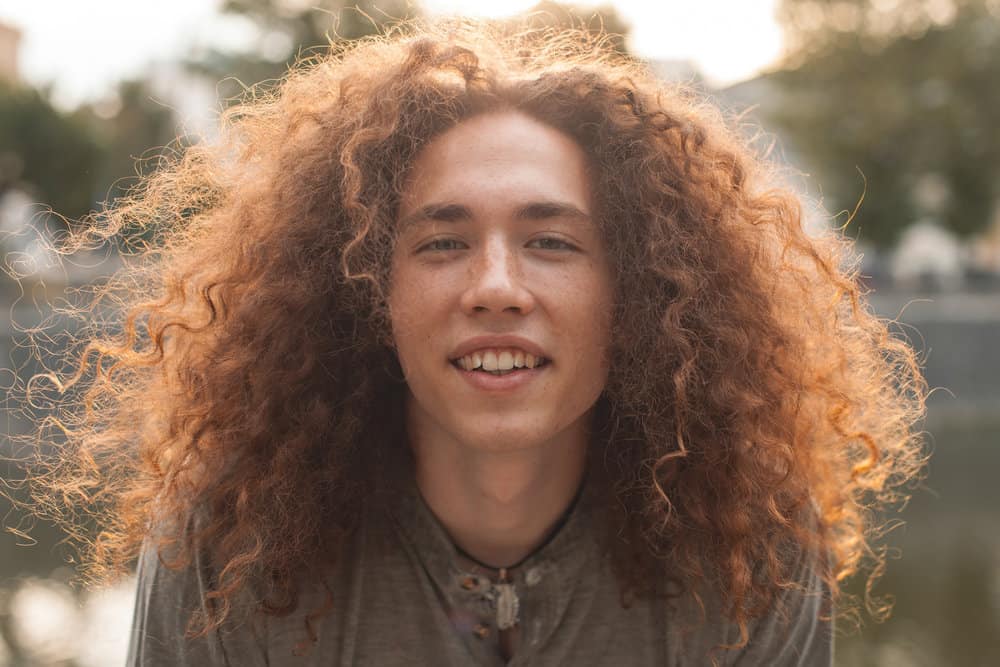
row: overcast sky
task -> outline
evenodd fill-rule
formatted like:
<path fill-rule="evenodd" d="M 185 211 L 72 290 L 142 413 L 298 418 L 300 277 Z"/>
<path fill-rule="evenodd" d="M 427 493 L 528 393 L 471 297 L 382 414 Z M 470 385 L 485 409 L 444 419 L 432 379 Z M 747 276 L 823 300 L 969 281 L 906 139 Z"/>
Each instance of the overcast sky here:
<path fill-rule="evenodd" d="M 35 85 L 53 84 L 56 102 L 66 107 L 105 95 L 120 78 L 140 75 L 151 62 L 176 59 L 198 45 L 240 45 L 253 33 L 240 21 L 219 19 L 216 9 L 220 0 L 104 0 L 85 2 L 75 0 L 0 0 L 0 19 L 23 31 L 20 53 L 20 67 L 23 78 Z M 631 48 L 643 58 L 691 60 L 714 84 L 725 84 L 748 78 L 774 61 L 781 52 L 781 35 L 773 17 L 775 0 L 688 0 L 611 0 L 623 17 L 632 25 Z M 478 15 L 497 15 L 499 6 L 508 14 L 534 5 L 536 0 L 425 0 L 417 4 L 433 12 L 457 12 Z"/>

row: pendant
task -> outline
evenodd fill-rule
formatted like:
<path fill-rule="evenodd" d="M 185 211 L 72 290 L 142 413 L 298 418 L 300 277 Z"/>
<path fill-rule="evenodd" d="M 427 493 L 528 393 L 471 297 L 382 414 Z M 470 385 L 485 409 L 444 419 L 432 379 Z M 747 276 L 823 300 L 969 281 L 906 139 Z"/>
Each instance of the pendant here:
<path fill-rule="evenodd" d="M 497 626 L 499 630 L 506 630 L 515 626 L 518 622 L 519 600 L 513 583 L 508 581 L 506 569 L 501 569 L 498 583 L 493 585 L 494 599 L 496 607 L 496 614 Z"/>

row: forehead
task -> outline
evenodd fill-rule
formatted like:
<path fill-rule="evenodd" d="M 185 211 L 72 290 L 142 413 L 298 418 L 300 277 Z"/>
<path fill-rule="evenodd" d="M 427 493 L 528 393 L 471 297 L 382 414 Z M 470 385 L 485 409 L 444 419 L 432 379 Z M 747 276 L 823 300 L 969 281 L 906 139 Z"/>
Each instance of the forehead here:
<path fill-rule="evenodd" d="M 399 217 L 404 219 L 416 209 L 430 204 L 465 203 L 490 207 L 505 203 L 511 206 L 522 206 L 529 201 L 556 201 L 568 203 L 589 214 L 592 208 L 592 192 L 589 162 L 585 151 L 568 135 L 521 112 L 505 111 L 478 115 L 463 121 L 428 142 L 418 153 L 411 168 L 402 196 Z"/>

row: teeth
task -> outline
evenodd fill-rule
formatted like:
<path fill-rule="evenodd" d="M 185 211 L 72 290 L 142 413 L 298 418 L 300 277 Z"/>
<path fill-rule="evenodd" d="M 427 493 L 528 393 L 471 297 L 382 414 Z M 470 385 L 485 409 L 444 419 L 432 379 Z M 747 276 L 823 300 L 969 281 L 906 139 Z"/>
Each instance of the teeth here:
<path fill-rule="evenodd" d="M 498 355 L 498 370 L 511 370 L 514 366 L 514 358 L 510 351 L 504 350 Z"/>
<path fill-rule="evenodd" d="M 489 349 L 474 352 L 459 359 L 454 362 L 462 369 L 468 371 L 479 369 L 499 375 L 521 368 L 532 369 L 542 364 L 543 358 L 535 356 L 518 349 Z"/>

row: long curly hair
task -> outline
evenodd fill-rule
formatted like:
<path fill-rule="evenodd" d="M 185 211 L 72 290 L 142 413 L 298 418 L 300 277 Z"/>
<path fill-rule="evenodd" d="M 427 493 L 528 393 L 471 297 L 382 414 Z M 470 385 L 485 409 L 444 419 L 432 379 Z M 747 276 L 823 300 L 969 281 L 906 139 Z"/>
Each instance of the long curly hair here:
<path fill-rule="evenodd" d="M 397 206 L 415 156 L 434 137 L 477 113 L 516 109 L 575 138 L 593 163 L 598 219 L 615 271 L 616 308 L 609 381 L 599 404 L 598 442 L 612 495 L 607 519 L 623 598 L 646 594 L 650 578 L 670 573 L 696 596 L 703 581 L 719 587 L 728 617 L 744 631 L 793 583 L 784 558 L 789 543 L 814 556 L 838 608 L 846 608 L 841 581 L 861 570 L 877 578 L 886 560 L 875 544 L 881 508 L 901 499 L 924 463 L 918 425 L 926 392 L 914 354 L 866 305 L 849 244 L 837 231 L 807 235 L 799 199 L 720 113 L 689 89 L 661 82 L 641 66 L 577 31 L 508 33 L 486 23 L 453 22 L 408 26 L 299 63 L 275 89 L 254 94 L 223 113 L 220 137 L 180 150 L 126 200 L 75 233 L 65 251 L 113 239 L 124 240 L 125 266 L 82 311 L 93 325 L 81 336 L 73 373 L 48 373 L 31 378 L 28 394 L 54 391 L 61 408 L 32 436 L 43 444 L 59 442 L 36 476 L 36 511 L 64 521 L 85 544 L 91 576 L 125 572 L 145 539 L 176 555 L 168 564 L 181 568 L 198 544 L 209 549 L 220 574 L 201 631 L 220 625 L 245 587 L 262 585 L 261 610 L 280 614 L 298 607 L 294 575 L 336 558 L 372 493 L 385 492 L 406 450 L 401 418 L 402 378 L 390 342 L 386 299 Z M 99 529 L 92 540 L 79 527 L 85 510 Z M 195 513 L 202 518 L 193 532 L 183 526 Z"/>

